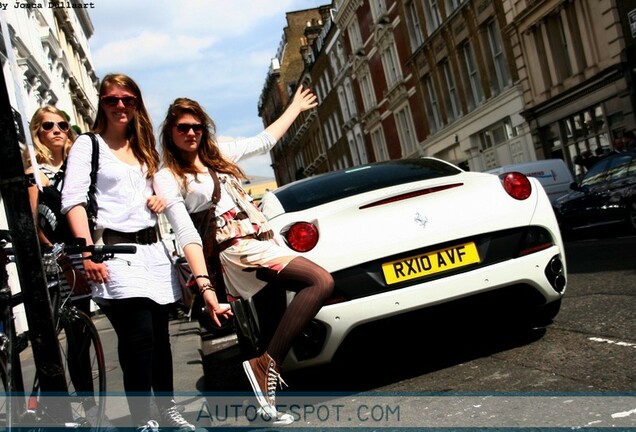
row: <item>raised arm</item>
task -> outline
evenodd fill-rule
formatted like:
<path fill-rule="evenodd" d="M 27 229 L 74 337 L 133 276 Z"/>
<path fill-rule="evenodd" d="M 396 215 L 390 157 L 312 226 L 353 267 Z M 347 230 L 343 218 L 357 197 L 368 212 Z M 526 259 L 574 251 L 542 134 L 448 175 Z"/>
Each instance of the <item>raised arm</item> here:
<path fill-rule="evenodd" d="M 309 88 L 305 88 L 301 85 L 299 85 L 291 103 L 279 118 L 266 128 L 265 131 L 272 135 L 275 141 L 279 140 L 293 123 L 300 113 L 306 110 L 316 107 L 318 104 L 316 100 L 316 96 Z"/>

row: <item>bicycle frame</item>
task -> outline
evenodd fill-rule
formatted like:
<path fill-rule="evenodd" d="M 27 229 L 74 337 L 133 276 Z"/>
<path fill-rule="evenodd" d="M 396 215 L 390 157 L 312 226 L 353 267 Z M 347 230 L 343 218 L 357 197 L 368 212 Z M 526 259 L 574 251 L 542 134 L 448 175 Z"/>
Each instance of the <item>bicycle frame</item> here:
<path fill-rule="evenodd" d="M 77 383 L 73 382 L 76 389 L 74 398 L 66 398 L 58 396 L 70 395 L 66 384 L 55 394 L 41 394 L 38 381 L 38 364 L 34 357 L 36 372 L 31 396 L 26 395 L 22 367 L 19 354 L 29 344 L 25 333 L 18 335 L 15 330 L 13 307 L 21 303 L 21 294 L 12 295 L 9 285 L 7 267 L 9 260 L 4 242 L 0 242 L 0 378 L 5 387 L 5 418 L 1 419 L 2 403 L 0 399 L 0 427 L 2 420 L 9 429 L 15 424 L 21 426 L 49 426 L 74 428 L 86 425 L 86 418 L 80 418 L 72 413 L 71 399 L 82 401 L 88 401 L 91 394 L 95 395 L 92 385 L 92 378 L 87 378 L 86 371 L 79 364 L 79 360 L 85 353 L 85 347 L 91 347 L 97 352 L 100 374 L 100 396 L 105 392 L 105 367 L 101 345 L 97 331 L 89 317 L 61 297 L 59 280 L 48 285 L 47 294 L 53 288 L 52 312 L 55 319 L 56 333 L 62 331 L 68 344 L 67 354 L 68 372 L 72 380 L 79 379 L 81 388 L 77 390 Z M 94 255 L 89 259 L 100 262 L 113 257 L 115 253 L 136 253 L 136 246 L 72 246 L 67 248 L 74 253 L 88 251 Z M 65 246 L 61 244 L 56 246 L 42 258 L 45 264 L 56 266 L 57 259 L 65 250 Z M 103 401 L 98 405 L 93 401 L 98 408 L 96 421 L 100 421 L 104 411 Z M 30 407 L 30 401 L 35 401 L 36 405 Z M 86 383 L 90 388 L 85 387 L 82 383 Z"/>

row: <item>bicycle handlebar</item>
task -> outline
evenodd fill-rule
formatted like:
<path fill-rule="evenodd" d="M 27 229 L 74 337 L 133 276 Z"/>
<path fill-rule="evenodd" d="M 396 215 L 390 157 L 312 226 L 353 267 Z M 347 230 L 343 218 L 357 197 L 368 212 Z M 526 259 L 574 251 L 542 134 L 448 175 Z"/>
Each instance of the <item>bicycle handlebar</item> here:
<path fill-rule="evenodd" d="M 84 259 L 89 259 L 96 263 L 101 263 L 105 260 L 113 258 L 115 254 L 133 254 L 137 252 L 137 247 L 132 245 L 105 245 L 101 244 L 95 245 L 88 245 L 75 244 L 67 245 L 63 243 L 56 243 L 51 251 L 44 255 L 56 259 L 63 254 L 78 254 L 84 252 L 88 252 L 92 254 L 88 257 L 84 257 Z"/>
<path fill-rule="evenodd" d="M 137 250 L 137 246 L 127 245 L 94 245 L 86 246 L 68 245 L 64 245 L 63 250 L 66 253 L 71 254 L 75 254 L 84 252 L 88 252 L 97 254 L 101 255 L 114 254 L 134 254 Z"/>

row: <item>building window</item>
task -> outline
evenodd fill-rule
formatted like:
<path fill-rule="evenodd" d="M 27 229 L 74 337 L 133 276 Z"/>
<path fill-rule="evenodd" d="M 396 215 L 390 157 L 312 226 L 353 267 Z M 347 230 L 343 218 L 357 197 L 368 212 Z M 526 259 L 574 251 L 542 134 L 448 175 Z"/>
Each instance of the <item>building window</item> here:
<path fill-rule="evenodd" d="M 453 120 L 457 119 L 460 115 L 460 105 L 459 98 L 454 78 L 449 61 L 447 59 L 441 64 L 447 89 L 447 96 L 448 112 L 449 120 Z"/>
<path fill-rule="evenodd" d="M 357 108 L 356 108 L 354 95 L 351 82 L 349 77 L 347 77 L 344 84 L 345 92 L 345 97 L 347 101 L 349 116 L 353 116 L 357 115 Z"/>
<path fill-rule="evenodd" d="M 433 82 L 431 76 L 424 77 L 424 86 L 427 94 L 425 98 L 426 105 L 427 109 L 427 113 L 429 124 L 432 132 L 439 130 L 442 126 L 441 117 L 438 100 L 436 94 Z"/>
<path fill-rule="evenodd" d="M 382 53 L 382 60 L 383 64 L 388 87 L 390 88 L 396 84 L 400 80 L 401 76 L 401 72 L 399 68 L 399 64 L 396 49 L 394 43 L 391 43 Z"/>
<path fill-rule="evenodd" d="M 568 39 L 566 33 L 566 29 L 561 15 L 551 17 L 553 18 L 547 22 L 547 35 L 549 42 L 549 48 L 551 52 L 556 75 L 561 82 L 574 74 L 570 56 L 571 48 L 568 43 Z"/>
<path fill-rule="evenodd" d="M 358 129 L 355 134 L 355 140 L 358 158 L 359 159 L 359 163 L 362 164 L 367 163 L 368 161 L 366 150 L 363 137 L 360 131 Z"/>
<path fill-rule="evenodd" d="M 464 69 L 469 85 L 469 92 L 467 92 L 468 98 L 468 102 L 470 109 L 473 109 L 480 104 L 484 100 L 483 92 L 479 75 L 475 60 L 474 53 L 470 42 L 466 42 L 461 48 Z"/>
<path fill-rule="evenodd" d="M 510 118 L 506 118 L 501 121 L 490 126 L 486 129 L 479 133 L 480 149 L 483 151 L 493 148 L 506 143 L 511 139 L 519 135 L 517 128 L 512 126 Z"/>
<path fill-rule="evenodd" d="M 398 110 L 395 114 L 396 123 L 397 125 L 398 135 L 400 139 L 403 156 L 409 156 L 416 152 L 417 148 L 417 141 L 415 135 L 415 131 L 409 105 L 405 105 L 403 108 Z"/>
<path fill-rule="evenodd" d="M 388 152 L 385 141 L 383 132 L 380 126 L 371 132 L 371 140 L 373 148 L 375 159 L 378 162 L 382 161 L 389 160 Z"/>
<path fill-rule="evenodd" d="M 438 4 L 438 0 L 424 0 L 424 9 L 428 33 L 426 34 L 431 35 L 441 24 L 441 16 L 439 10 Z"/>
<path fill-rule="evenodd" d="M 463 0 L 446 0 L 445 5 L 446 3 L 446 7 L 447 15 L 450 15 L 453 11 L 459 7 Z"/>
<path fill-rule="evenodd" d="M 354 53 L 363 48 L 363 44 L 358 22 L 357 20 L 352 20 L 351 24 L 348 27 L 349 40 L 351 45 L 352 52 Z"/>
<path fill-rule="evenodd" d="M 342 111 L 343 118 L 346 123 L 349 119 L 350 119 L 351 115 L 348 108 L 349 108 L 349 104 L 348 104 L 344 89 L 343 88 L 339 86 L 337 91 L 338 95 L 339 102 L 340 108 Z"/>
<path fill-rule="evenodd" d="M 405 4 L 406 14 L 406 20 L 410 39 L 411 47 L 413 53 L 418 47 L 422 45 L 424 41 L 418 13 L 414 0 L 410 0 Z"/>
<path fill-rule="evenodd" d="M 387 14 L 386 1 L 384 0 L 371 0 L 370 2 L 372 14 L 375 22 L 381 21 L 382 19 L 386 18 Z"/>
<path fill-rule="evenodd" d="M 492 19 L 487 26 L 489 43 L 496 76 L 496 91 L 500 92 L 509 85 L 510 78 L 502 44 L 500 38 L 500 33 L 496 22 Z"/>
<path fill-rule="evenodd" d="M 369 111 L 373 109 L 376 105 L 376 101 L 371 80 L 369 75 L 370 74 L 366 73 L 360 77 L 361 92 L 364 105 L 365 111 Z"/>

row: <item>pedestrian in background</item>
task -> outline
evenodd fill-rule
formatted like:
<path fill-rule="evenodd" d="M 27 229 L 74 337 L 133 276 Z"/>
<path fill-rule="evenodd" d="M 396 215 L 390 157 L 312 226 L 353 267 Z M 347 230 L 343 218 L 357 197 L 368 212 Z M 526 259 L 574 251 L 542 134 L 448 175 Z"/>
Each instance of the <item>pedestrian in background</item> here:
<path fill-rule="evenodd" d="M 207 256 L 210 272 L 222 270 L 224 284 L 229 294 L 234 297 L 248 299 L 267 286 L 281 293 L 292 291 L 296 293 L 279 322 L 275 323 L 276 329 L 264 354 L 242 363 L 262 410 L 278 424 L 287 424 L 293 422 L 293 416 L 276 411 L 275 392 L 280 380 L 280 367 L 291 348 L 293 341 L 320 309 L 333 290 L 333 279 L 325 269 L 279 245 L 268 226 L 265 217 L 253 204 L 251 198 L 241 187 L 241 180 L 246 177 L 237 164 L 241 159 L 269 151 L 282 136 L 300 113 L 317 106 L 315 94 L 299 85 L 290 105 L 280 117 L 256 137 L 230 142 L 216 142 L 215 124 L 198 102 L 185 98 L 176 99 L 169 107 L 160 134 L 164 167 L 155 178 L 155 187 L 158 194 L 166 199 L 166 213 L 181 243 L 190 241 L 196 237 L 194 224 L 188 216 L 207 211 L 212 207 L 216 230 L 203 239 L 214 245 L 213 254 L 218 254 L 221 269 L 213 268 L 214 256 Z M 218 288 L 214 275 L 210 274 L 210 285 L 202 295 L 214 295 Z M 214 190 L 220 192 L 218 202 L 213 205 Z"/>
<path fill-rule="evenodd" d="M 173 398 L 173 369 L 169 330 L 169 308 L 181 295 L 170 253 L 157 236 L 157 214 L 164 209 L 165 203 L 153 194 L 152 178 L 159 168 L 159 155 L 155 147 L 153 128 L 138 85 L 128 76 L 121 74 L 109 74 L 104 77 L 99 88 L 99 105 L 92 131 L 96 134 L 99 146 L 99 160 L 96 185 L 97 217 L 94 233 L 90 230 L 85 206 L 90 180 L 92 146 L 90 137 L 83 135 L 77 139 L 68 156 L 68 167 L 62 197 L 62 211 L 66 213 L 74 235 L 86 240 L 86 244 L 131 244 L 136 246 L 137 253 L 99 264 L 85 259 L 84 265 L 88 279 L 94 282 L 92 286 L 93 298 L 112 324 L 118 339 L 118 355 L 132 421 L 139 426 L 139 430 L 158 430 L 159 424 L 184 431 L 196 429 L 179 412 Z M 160 423 L 152 415 L 152 394 L 159 409 Z"/>
<path fill-rule="evenodd" d="M 72 243 L 74 240 L 65 217 L 59 212 L 61 205 L 60 191 L 63 183 L 64 165 L 68 153 L 76 136 L 64 113 L 54 106 L 44 105 L 36 110 L 30 121 L 29 126 L 37 167 L 30 166 L 30 159 L 25 151 L 25 160 L 28 166 L 25 172 L 33 180 L 28 187 L 28 193 L 41 250 L 50 250 L 55 243 Z M 59 284 L 60 303 L 68 302 L 89 316 L 91 315 L 90 301 L 91 297 L 91 287 L 82 271 L 83 265 L 81 255 L 68 255 L 64 254 L 57 259 L 57 266 L 45 268 L 47 282 Z M 92 421 L 91 413 L 96 411 L 97 407 L 94 399 L 87 396 L 94 391 L 91 361 L 89 351 L 80 349 L 68 358 L 70 378 L 76 390 L 87 394 L 83 401 L 84 409 Z M 43 191 L 39 190 L 34 176 L 38 175 Z M 86 335 L 76 335 L 78 341 Z M 46 194 L 49 198 L 44 200 Z"/>

